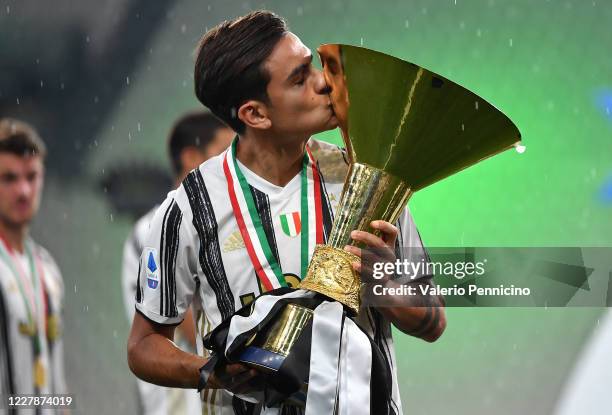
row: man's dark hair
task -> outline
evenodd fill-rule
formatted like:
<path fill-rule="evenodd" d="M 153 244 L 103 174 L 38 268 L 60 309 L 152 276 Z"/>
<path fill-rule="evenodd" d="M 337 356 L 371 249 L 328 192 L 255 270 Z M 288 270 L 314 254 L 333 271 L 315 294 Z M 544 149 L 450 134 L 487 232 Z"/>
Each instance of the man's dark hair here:
<path fill-rule="evenodd" d="M 12 118 L 0 118 L 0 153 L 10 153 L 22 157 L 28 157 L 39 156 L 44 159 L 46 155 L 46 149 L 45 145 L 34 128 L 26 123 Z"/>
<path fill-rule="evenodd" d="M 196 95 L 200 102 L 206 106 L 216 115 L 238 133 L 244 133 L 245 125 L 238 117 L 237 112 L 243 103 L 251 99 L 259 100 L 268 103 L 267 87 L 270 77 L 263 64 L 279 41 L 288 31 L 285 21 L 274 13 L 267 11 L 256 11 L 243 16 L 220 24 L 206 33 L 198 45 L 194 75 Z"/>
<path fill-rule="evenodd" d="M 206 149 L 213 140 L 218 129 L 228 127 L 210 112 L 194 112 L 183 116 L 176 122 L 171 130 L 168 140 L 168 150 L 175 175 L 179 175 L 182 171 L 181 154 L 182 150 L 188 147 L 196 147 L 202 151 Z"/>

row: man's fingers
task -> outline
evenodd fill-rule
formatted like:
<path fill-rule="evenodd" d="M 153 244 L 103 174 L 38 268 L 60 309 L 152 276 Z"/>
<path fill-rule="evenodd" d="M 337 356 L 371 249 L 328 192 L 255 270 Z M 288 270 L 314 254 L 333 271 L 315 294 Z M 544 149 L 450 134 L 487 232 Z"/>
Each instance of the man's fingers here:
<path fill-rule="evenodd" d="M 344 250 L 354 255 L 361 258 L 361 249 L 357 247 L 350 245 L 346 245 L 344 248 Z"/>
<path fill-rule="evenodd" d="M 241 382 L 234 384 L 232 389 L 234 393 L 245 393 L 264 390 L 265 386 L 264 378 L 260 374 L 255 371 L 252 371 L 256 374 L 250 373 L 251 376 L 245 380 L 241 378 Z"/>
<path fill-rule="evenodd" d="M 379 230 L 381 233 L 383 240 L 387 246 L 394 247 L 399 231 L 396 226 L 388 222 L 380 220 L 376 220 L 371 222 L 370 226 L 374 229 Z"/>
<path fill-rule="evenodd" d="M 370 247 L 377 248 L 383 248 L 387 246 L 385 242 L 379 237 L 371 233 L 362 231 L 355 230 L 351 232 L 351 238 L 356 241 L 362 242 L 366 245 Z"/>
<path fill-rule="evenodd" d="M 243 373 L 232 379 L 230 390 L 235 393 L 241 394 L 250 392 L 263 390 L 265 387 L 265 382 L 264 378 L 261 373 L 254 369 L 252 369 L 247 372 Z"/>
<path fill-rule="evenodd" d="M 238 376 L 245 372 L 247 372 L 250 370 L 247 366 L 240 363 L 231 363 L 233 364 L 228 364 L 223 367 L 218 374 L 218 377 L 223 380 L 227 380 Z"/>

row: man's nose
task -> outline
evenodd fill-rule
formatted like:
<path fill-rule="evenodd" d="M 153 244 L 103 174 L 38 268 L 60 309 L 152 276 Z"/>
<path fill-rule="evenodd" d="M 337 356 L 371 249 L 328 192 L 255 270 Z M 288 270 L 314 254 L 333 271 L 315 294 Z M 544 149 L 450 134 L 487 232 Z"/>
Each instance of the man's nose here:
<path fill-rule="evenodd" d="M 322 94 L 330 94 L 331 90 L 331 86 L 327 84 L 322 70 L 315 69 L 316 77 L 316 83 L 315 85 L 317 93 Z"/>
<path fill-rule="evenodd" d="M 18 181 L 17 188 L 19 196 L 29 196 L 32 191 L 32 185 L 28 180 L 24 179 Z"/>

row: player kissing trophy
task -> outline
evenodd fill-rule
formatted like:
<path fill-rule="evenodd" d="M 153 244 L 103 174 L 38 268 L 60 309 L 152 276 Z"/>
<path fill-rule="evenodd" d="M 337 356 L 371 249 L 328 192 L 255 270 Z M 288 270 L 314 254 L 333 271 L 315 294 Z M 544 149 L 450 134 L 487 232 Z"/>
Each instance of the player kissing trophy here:
<path fill-rule="evenodd" d="M 381 352 L 372 340 L 354 321 L 361 308 L 360 290 L 362 283 L 351 264 L 359 258 L 343 249 L 344 245 L 356 245 L 350 235 L 353 230 L 368 230 L 373 219 L 395 223 L 411 195 L 431 184 L 520 143 L 520 133 L 510 119 L 482 98 L 449 80 L 421 67 L 382 53 L 359 47 L 328 43 L 318 49 L 335 114 L 338 119 L 349 162 L 348 172 L 330 234 L 324 244 L 317 244 L 299 289 L 280 288 L 263 294 L 221 324 L 205 338 L 205 346 L 214 353 L 204 370 L 205 374 L 228 362 L 243 362 L 260 370 L 266 378 L 268 387 L 263 392 L 241 397 L 251 401 L 263 402 L 267 408 L 285 402 L 305 405 L 307 415 L 329 413 L 366 414 L 389 414 L 390 376 L 382 360 Z"/>

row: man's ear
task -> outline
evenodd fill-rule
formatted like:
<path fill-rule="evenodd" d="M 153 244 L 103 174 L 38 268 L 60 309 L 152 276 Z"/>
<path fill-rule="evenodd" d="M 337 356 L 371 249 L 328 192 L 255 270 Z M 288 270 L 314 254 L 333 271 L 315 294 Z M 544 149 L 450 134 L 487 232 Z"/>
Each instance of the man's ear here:
<path fill-rule="evenodd" d="M 237 117 L 247 126 L 256 129 L 264 130 L 270 128 L 272 124 L 270 119 L 267 105 L 260 101 L 254 100 L 249 100 L 242 105 L 238 110 Z"/>

